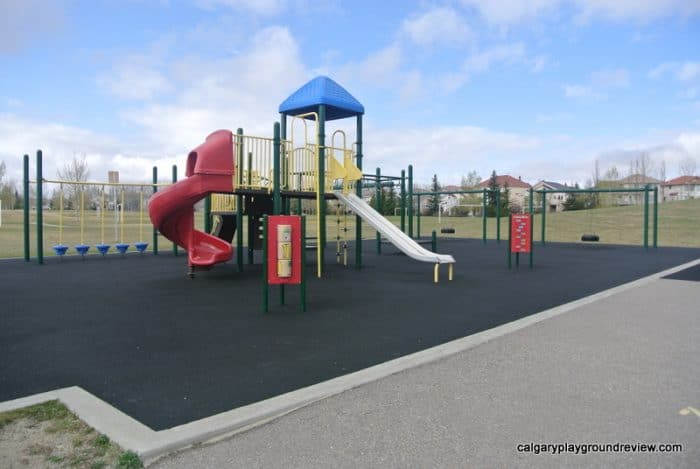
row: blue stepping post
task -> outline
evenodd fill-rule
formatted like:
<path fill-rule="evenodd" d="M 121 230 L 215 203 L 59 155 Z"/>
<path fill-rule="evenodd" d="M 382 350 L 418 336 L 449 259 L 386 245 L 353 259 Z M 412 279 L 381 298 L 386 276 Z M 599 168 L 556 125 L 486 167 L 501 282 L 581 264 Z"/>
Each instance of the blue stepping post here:
<path fill-rule="evenodd" d="M 141 256 L 146 249 L 147 249 L 148 245 L 148 243 L 144 242 L 136 242 L 134 245 Z"/>
<path fill-rule="evenodd" d="M 115 247 L 122 256 L 124 256 L 130 245 L 126 243 L 118 243 L 120 244 L 116 244 Z"/>
<path fill-rule="evenodd" d="M 58 245 L 53 246 L 53 249 L 58 257 L 61 259 L 66 253 L 68 249 L 68 246 L 60 244 Z"/>
<path fill-rule="evenodd" d="M 89 245 L 81 244 L 75 246 L 76 251 L 80 254 L 83 259 L 84 259 L 85 254 L 87 253 L 90 247 Z"/>
<path fill-rule="evenodd" d="M 107 254 L 111 246 L 109 245 L 103 244 L 100 244 L 96 245 L 96 248 L 100 254 L 102 254 L 103 257 Z"/>

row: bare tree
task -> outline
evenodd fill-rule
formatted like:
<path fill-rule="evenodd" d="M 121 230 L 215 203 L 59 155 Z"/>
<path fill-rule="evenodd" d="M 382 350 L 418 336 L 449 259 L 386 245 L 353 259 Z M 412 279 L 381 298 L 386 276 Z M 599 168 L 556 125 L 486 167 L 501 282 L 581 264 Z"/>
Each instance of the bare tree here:
<path fill-rule="evenodd" d="M 87 181 L 89 174 L 88 165 L 84 154 L 80 156 L 74 155 L 71 161 L 64 164 L 63 169 L 57 170 L 58 179 L 69 182 L 79 183 Z M 85 191 L 85 186 L 78 184 L 65 184 L 63 187 L 64 198 L 67 199 L 68 203 L 66 208 L 77 209 L 80 207 L 81 200 L 81 191 Z"/>
<path fill-rule="evenodd" d="M 615 181 L 619 179 L 620 177 L 619 172 L 616 166 L 614 165 L 608 169 L 604 174 L 603 179 L 607 181 Z"/>
<path fill-rule="evenodd" d="M 682 176 L 694 176 L 697 169 L 697 163 L 694 157 L 688 155 L 680 161 L 679 166 L 679 171 Z"/>
<path fill-rule="evenodd" d="M 659 178 L 662 182 L 666 180 L 666 164 L 665 160 L 662 159 L 660 163 L 659 164 L 658 172 Z"/>
<path fill-rule="evenodd" d="M 592 183 L 592 187 L 597 187 L 600 181 L 600 172 L 599 161 L 600 160 L 596 159 L 594 165 L 594 169 Z"/>
<path fill-rule="evenodd" d="M 653 163 L 650 156 L 647 151 L 641 153 L 637 159 L 637 173 L 641 175 L 645 179 L 651 172 L 653 167 Z"/>

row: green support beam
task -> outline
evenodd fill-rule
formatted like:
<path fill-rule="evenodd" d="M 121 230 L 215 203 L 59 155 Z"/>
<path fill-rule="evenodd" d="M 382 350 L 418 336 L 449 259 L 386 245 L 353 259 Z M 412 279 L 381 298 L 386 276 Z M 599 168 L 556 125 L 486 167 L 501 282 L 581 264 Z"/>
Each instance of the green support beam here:
<path fill-rule="evenodd" d="M 29 188 L 30 184 L 29 169 L 29 155 L 25 154 L 23 160 L 23 205 L 24 253 L 24 260 L 28 263 L 30 260 L 30 192 Z"/>
<path fill-rule="evenodd" d="M 37 261 L 40 265 L 44 263 L 43 246 L 43 184 L 42 151 L 37 149 L 36 156 L 36 222 L 37 226 L 36 230 L 37 236 Z"/>
<path fill-rule="evenodd" d="M 152 231 L 152 247 L 154 255 L 158 255 L 158 229 L 154 226 Z M 158 185 L 157 187 L 158 179 L 158 170 L 156 166 L 153 166 L 152 171 L 152 181 L 153 185 L 152 190 L 154 195 L 158 190 Z"/>

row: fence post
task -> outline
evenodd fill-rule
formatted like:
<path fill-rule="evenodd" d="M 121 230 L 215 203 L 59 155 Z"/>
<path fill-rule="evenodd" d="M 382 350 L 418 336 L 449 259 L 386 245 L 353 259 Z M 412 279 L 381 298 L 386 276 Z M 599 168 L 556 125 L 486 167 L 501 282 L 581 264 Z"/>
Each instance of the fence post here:
<path fill-rule="evenodd" d="M 36 192 L 36 216 L 37 230 L 36 228 L 37 236 L 37 260 L 38 264 L 43 264 L 43 181 L 42 158 L 42 151 L 37 149 L 36 158 L 36 184 L 37 188 Z"/>
<path fill-rule="evenodd" d="M 24 198 L 23 203 L 24 237 L 24 260 L 29 263 L 30 259 L 30 214 L 29 173 L 29 155 L 25 154 L 23 164 L 23 194 Z"/>
<path fill-rule="evenodd" d="M 158 255 L 158 232 L 157 227 L 153 226 L 152 240 L 153 252 L 154 255 Z M 152 171 L 153 193 L 154 195 L 158 189 L 157 185 L 158 179 L 158 171 L 156 166 L 153 166 Z"/>

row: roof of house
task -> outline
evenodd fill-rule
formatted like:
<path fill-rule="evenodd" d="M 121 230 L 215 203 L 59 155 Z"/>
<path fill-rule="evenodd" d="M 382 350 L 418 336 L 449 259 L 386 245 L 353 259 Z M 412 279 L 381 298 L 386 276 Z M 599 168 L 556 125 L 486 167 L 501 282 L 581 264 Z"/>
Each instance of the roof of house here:
<path fill-rule="evenodd" d="M 515 178 L 509 175 L 496 175 L 496 183 L 499 187 L 503 187 L 507 185 L 510 188 L 519 188 L 530 189 L 531 185 L 523 181 L 519 178 Z M 490 183 L 490 178 L 479 183 L 478 187 L 489 187 Z"/>
<path fill-rule="evenodd" d="M 664 182 L 652 177 L 639 174 L 632 174 L 628 176 L 620 179 L 616 182 L 623 184 L 660 184 Z"/>
<path fill-rule="evenodd" d="M 545 188 L 549 190 L 565 190 L 570 188 L 564 184 L 558 183 L 557 182 L 541 180 L 541 181 L 537 182 L 533 187 L 537 188 L 541 188 L 539 187 Z"/>
<path fill-rule="evenodd" d="M 332 120 L 364 114 L 364 106 L 338 83 L 325 76 L 318 76 L 301 87 L 280 104 L 278 112 L 290 115 L 297 115 L 312 112 L 318 112 L 318 106 L 323 103 L 326 107 L 326 120 Z M 311 115 L 305 118 L 310 119 Z"/>
<path fill-rule="evenodd" d="M 700 185 L 700 176 L 681 176 L 676 178 L 669 180 L 663 183 L 664 186 L 685 185 Z"/>

